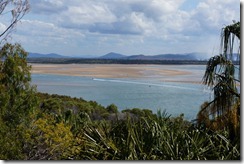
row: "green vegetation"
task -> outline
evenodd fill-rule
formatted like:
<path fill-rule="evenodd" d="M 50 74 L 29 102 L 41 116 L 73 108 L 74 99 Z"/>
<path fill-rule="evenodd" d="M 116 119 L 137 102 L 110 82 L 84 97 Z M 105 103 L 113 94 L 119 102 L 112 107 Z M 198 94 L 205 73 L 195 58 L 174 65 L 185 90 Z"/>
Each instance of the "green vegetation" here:
<path fill-rule="evenodd" d="M 238 65 L 233 64 L 233 55 L 234 45 L 237 44 L 238 52 L 240 52 L 240 42 L 239 45 L 235 41 L 235 37 L 240 41 L 240 22 L 238 22 L 233 24 L 229 25 L 222 29 L 221 38 L 221 54 L 213 57 L 209 59 L 203 79 L 203 83 L 211 87 L 214 93 L 214 99 L 210 102 L 205 102 L 202 107 L 198 115 L 198 123 L 209 128 L 213 130 L 227 130 L 232 140 L 239 143 L 240 132 L 240 53 L 236 54 L 238 55 L 237 61 Z M 238 71 L 236 76 L 234 71 Z"/>
<path fill-rule="evenodd" d="M 26 58 L 27 54 L 20 45 L 7 44 L 1 49 L 0 56 L 0 87 L 1 91 L 0 96 L 0 159 L 7 160 L 59 160 L 63 159 L 78 160 L 86 159 L 89 160 L 240 160 L 240 136 L 236 135 L 234 141 L 231 137 L 227 129 L 217 129 L 213 130 L 201 124 L 195 124 L 184 119 L 184 114 L 177 117 L 171 117 L 165 112 L 159 111 L 156 115 L 147 109 L 127 109 L 119 112 L 115 104 L 104 107 L 93 101 L 86 101 L 81 98 L 73 98 L 66 96 L 39 93 L 31 85 L 30 71 L 31 67 L 27 65 Z"/>

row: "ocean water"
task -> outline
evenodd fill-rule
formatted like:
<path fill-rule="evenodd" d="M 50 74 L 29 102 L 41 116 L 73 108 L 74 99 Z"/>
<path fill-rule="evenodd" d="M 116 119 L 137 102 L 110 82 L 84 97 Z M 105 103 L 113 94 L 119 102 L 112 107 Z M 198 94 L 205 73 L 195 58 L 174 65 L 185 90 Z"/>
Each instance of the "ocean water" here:
<path fill-rule="evenodd" d="M 210 100 L 211 92 L 203 85 L 199 83 L 190 83 L 180 82 L 183 80 L 192 80 L 200 82 L 204 72 L 205 66 L 193 66 L 181 65 L 179 66 L 174 66 L 174 69 L 184 70 L 192 72 L 194 73 L 191 75 L 177 76 L 170 78 L 175 82 L 161 81 L 162 77 L 152 76 L 154 77 L 147 76 L 147 77 L 138 79 L 134 78 L 113 79 L 109 78 L 96 78 L 72 76 L 37 74 L 32 74 L 32 84 L 36 85 L 38 91 L 46 93 L 55 94 L 68 95 L 74 97 L 81 97 L 86 100 L 90 101 L 91 100 L 96 101 L 105 107 L 113 103 L 118 106 L 119 110 L 136 108 L 149 109 L 155 113 L 159 110 L 166 110 L 167 113 L 173 116 L 177 116 L 183 113 L 186 119 L 190 120 L 195 119 L 202 103 Z"/>

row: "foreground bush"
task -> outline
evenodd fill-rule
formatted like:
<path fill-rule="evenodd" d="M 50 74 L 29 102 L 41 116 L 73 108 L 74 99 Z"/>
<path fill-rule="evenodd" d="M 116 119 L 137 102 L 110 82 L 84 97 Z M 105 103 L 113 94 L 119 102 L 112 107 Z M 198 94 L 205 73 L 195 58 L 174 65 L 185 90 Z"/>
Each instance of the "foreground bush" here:
<path fill-rule="evenodd" d="M 132 120 L 128 116 L 127 120 L 113 122 L 112 124 L 108 122 L 104 121 L 97 124 L 92 124 L 84 127 L 84 128 L 78 136 L 79 140 L 84 141 L 81 143 L 86 143 L 86 148 L 81 150 L 74 158 L 76 159 L 105 160 L 227 160 L 240 159 L 240 154 L 237 145 L 231 145 L 229 140 L 226 138 L 225 133 L 220 134 L 209 131 L 206 129 L 199 130 L 190 124 L 185 122 L 182 117 L 178 117 L 177 120 L 166 117 L 157 117 L 157 119 L 145 118 L 143 117 L 136 121 Z"/>

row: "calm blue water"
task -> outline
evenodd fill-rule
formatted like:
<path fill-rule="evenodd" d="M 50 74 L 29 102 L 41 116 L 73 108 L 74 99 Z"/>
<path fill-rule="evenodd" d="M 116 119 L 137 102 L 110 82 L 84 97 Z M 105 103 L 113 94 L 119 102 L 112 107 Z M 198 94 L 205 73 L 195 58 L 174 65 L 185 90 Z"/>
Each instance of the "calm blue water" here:
<path fill-rule="evenodd" d="M 72 76 L 55 75 L 37 74 L 32 74 L 32 84 L 37 85 L 38 91 L 53 94 L 68 95 L 74 97 L 81 97 L 86 100 L 92 100 L 96 101 L 102 105 L 107 106 L 113 103 L 121 110 L 129 108 L 136 108 L 149 109 L 156 113 L 158 109 L 165 110 L 174 117 L 184 113 L 186 119 L 191 120 L 195 118 L 201 104 L 210 99 L 210 91 L 203 88 L 207 88 L 200 84 L 173 82 L 162 82 L 157 79 L 148 78 L 142 79 L 129 79 L 125 78 L 121 79 L 107 79 L 91 78 Z M 183 66 L 179 66 L 179 69 L 193 69 L 190 67 L 188 68 Z M 204 67 L 198 70 L 202 71 Z"/>

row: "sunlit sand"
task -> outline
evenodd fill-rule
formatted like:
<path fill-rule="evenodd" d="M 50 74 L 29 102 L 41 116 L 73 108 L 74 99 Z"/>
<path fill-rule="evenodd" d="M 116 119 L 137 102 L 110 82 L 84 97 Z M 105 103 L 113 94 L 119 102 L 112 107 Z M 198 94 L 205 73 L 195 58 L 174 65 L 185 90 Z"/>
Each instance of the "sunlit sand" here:
<path fill-rule="evenodd" d="M 179 70 L 176 65 L 133 65 L 111 64 L 32 64 L 32 73 L 49 74 L 63 75 L 74 76 L 78 76 L 96 78 L 157 78 L 161 81 L 183 82 L 192 83 L 199 83 L 203 75 L 196 71 L 191 71 Z"/>

